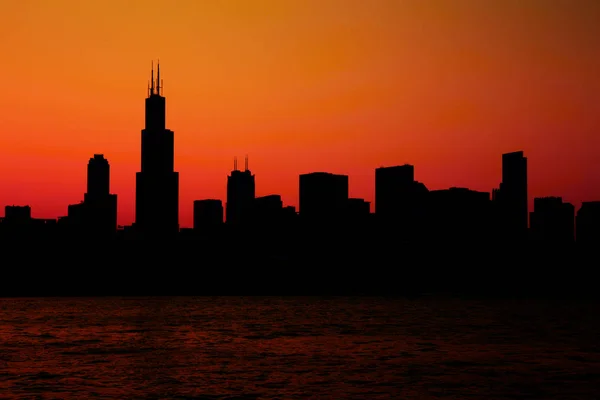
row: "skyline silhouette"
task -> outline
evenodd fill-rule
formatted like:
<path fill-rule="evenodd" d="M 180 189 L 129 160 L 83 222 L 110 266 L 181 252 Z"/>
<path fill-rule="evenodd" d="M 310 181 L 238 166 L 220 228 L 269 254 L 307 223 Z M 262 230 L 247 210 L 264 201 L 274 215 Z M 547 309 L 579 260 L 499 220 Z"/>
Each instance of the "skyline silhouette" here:
<path fill-rule="evenodd" d="M 236 2 L 183 0 L 171 5 L 160 0 L 84 2 L 31 0 L 3 3 L 0 35 L 2 90 L 0 105 L 0 251 L 1 256 L 0 393 L 15 397 L 123 398 L 367 398 L 371 400 L 397 398 L 593 398 L 600 390 L 597 375 L 600 291 L 594 265 L 600 243 L 600 0 L 375 0 L 241 0 Z"/>
<path fill-rule="evenodd" d="M 588 274 L 576 269 L 568 276 L 545 273 L 541 279 L 536 269 L 520 270 L 520 264 L 534 265 L 556 263 L 576 268 L 586 265 L 590 246 L 600 244 L 600 201 L 584 202 L 580 209 L 558 197 L 533 197 L 534 208 L 529 210 L 529 160 L 521 150 L 502 154 L 500 182 L 489 192 L 454 186 L 444 189 L 431 189 L 417 179 L 418 166 L 407 164 L 374 167 L 375 195 L 374 213 L 368 200 L 351 196 L 350 176 L 321 170 L 298 175 L 299 208 L 286 204 L 279 193 L 256 196 L 261 177 L 251 171 L 247 155 L 241 170 L 236 159 L 226 181 L 227 201 L 212 198 L 196 199 L 186 207 L 194 208 L 193 228 L 179 226 L 179 173 L 174 169 L 176 133 L 166 126 L 166 98 L 161 94 L 160 65 L 152 74 L 145 103 L 145 123 L 139 135 L 140 168 L 136 174 L 136 212 L 134 224 L 118 227 L 119 194 L 111 189 L 111 163 L 103 154 L 95 153 L 88 161 L 86 191 L 81 202 L 67 204 L 67 214 L 55 219 L 33 218 L 30 205 L 6 205 L 4 217 L 0 218 L 0 243 L 5 249 L 24 244 L 32 251 L 31 258 L 44 253 L 48 264 L 58 255 L 61 267 L 36 269 L 33 277 L 25 277 L 29 270 L 12 269 L 5 279 L 12 284 L 3 288 L 0 296 L 114 296 L 258 294 L 289 295 L 419 295 L 424 293 L 504 295 L 593 295 Z M 501 265 L 503 274 L 471 284 L 481 265 L 477 252 Z M 84 253 L 93 256 L 86 263 L 103 266 L 92 283 L 78 275 Z M 232 277 L 227 270 L 210 266 L 259 265 L 258 269 L 238 271 Z M 305 273 L 291 280 L 273 275 L 282 268 Z M 164 259 L 169 269 L 157 275 L 146 269 Z M 431 268 L 414 268 L 414 260 L 425 257 Z M 389 270 L 401 267 L 403 279 L 392 279 Z M 202 281 L 190 277 L 196 266 L 202 266 Z M 368 268 L 368 272 L 353 273 L 345 268 L 358 265 Z"/>
<path fill-rule="evenodd" d="M 1 67 L 5 78 L 1 111 L 0 204 L 31 204 L 35 218 L 55 218 L 65 213 L 65 204 L 76 203 L 85 189 L 85 161 L 95 153 L 102 153 L 112 163 L 112 191 L 119 194 L 119 225 L 128 225 L 135 221 L 135 173 L 139 171 L 139 131 L 144 125 L 143 107 L 150 61 L 160 56 L 169 106 L 166 125 L 175 132 L 175 170 L 180 173 L 180 225 L 192 227 L 194 200 L 208 197 L 226 200 L 226 176 L 236 155 L 241 165 L 246 154 L 257 180 L 257 196 L 279 193 L 284 203 L 298 207 L 297 175 L 314 171 L 329 171 L 350 176 L 350 196 L 374 202 L 374 167 L 408 163 L 416 166 L 416 178 L 432 190 L 459 186 L 487 192 L 496 186 L 501 173 L 498 157 L 503 153 L 522 149 L 532 162 L 529 172 L 530 209 L 535 197 L 558 195 L 575 205 L 600 198 L 600 177 L 595 172 L 600 126 L 596 93 L 600 93 L 598 3 L 587 0 L 485 3 L 439 0 L 432 4 L 383 0 L 378 2 L 306 1 L 249 3 L 241 10 L 221 3 L 208 5 L 184 0 L 165 17 L 165 4 L 150 0 L 141 7 L 108 1 L 103 7 L 69 1 L 51 7 L 40 3 L 34 8 L 18 2 L 5 9 L 3 53 L 8 61 Z M 162 21 L 150 30 L 146 21 Z"/>
<path fill-rule="evenodd" d="M 179 223 L 179 173 L 175 171 L 175 133 L 166 127 L 166 99 L 163 94 L 163 81 L 160 75 L 160 61 L 156 65 L 156 77 L 153 60 L 147 90 L 148 95 L 145 101 L 145 122 L 140 141 L 140 170 L 136 174 L 136 185 L 135 226 L 140 230 L 149 230 L 178 232 L 180 228 L 190 228 Z M 502 202 L 503 198 L 514 204 L 501 218 L 505 224 L 520 225 L 520 230 L 526 237 L 529 224 L 528 171 L 527 159 L 520 150 L 502 154 L 502 183 L 488 192 L 477 191 L 493 203 Z M 350 201 L 362 209 L 377 212 L 378 180 L 385 181 L 385 174 L 400 182 L 410 176 L 409 180 L 419 186 L 413 189 L 422 192 L 418 199 L 409 201 L 426 203 L 424 196 L 435 197 L 443 194 L 445 189 L 430 190 L 427 185 L 415 180 L 415 165 L 401 164 L 395 166 L 380 167 L 375 169 L 375 202 L 371 202 L 361 198 L 350 197 L 349 176 L 330 172 L 312 172 L 299 175 L 300 188 L 297 205 L 305 208 L 305 215 L 312 215 L 311 208 L 320 208 L 318 204 L 312 205 L 305 200 L 303 207 L 302 181 L 312 177 L 322 176 L 326 180 L 326 175 L 339 177 L 343 188 L 339 195 L 346 202 Z M 260 203 L 276 197 L 282 209 L 283 205 L 280 194 L 270 194 L 256 198 L 256 180 L 249 167 L 249 156 L 245 155 L 243 171 L 238 169 L 237 156 L 233 156 L 233 169 L 227 179 L 226 200 L 220 200 L 224 209 L 224 221 L 236 224 L 247 209 L 255 207 L 254 203 Z M 68 205 L 67 215 L 74 215 L 81 212 L 74 209 L 93 203 L 103 192 L 109 205 L 102 205 L 105 211 L 114 207 L 110 215 L 111 224 L 118 222 L 118 204 L 116 194 L 110 194 L 110 164 L 103 154 L 95 153 L 88 164 L 87 190 L 82 203 Z M 535 209 L 543 209 L 548 197 L 562 203 L 562 196 L 552 195 L 530 199 Z M 193 221 L 196 221 L 196 203 L 215 199 L 194 199 L 191 206 L 194 211 Z M 324 193 L 332 189 L 336 184 L 324 183 L 319 191 Z M 380 210 L 397 207 L 397 204 L 388 204 L 384 202 L 379 206 Z M 454 186 L 447 189 L 454 193 L 470 189 Z M 323 209 L 326 214 L 336 213 L 336 208 L 332 205 Z M 595 201 L 582 201 L 580 205 L 589 207 Z M 419 223 L 414 221 L 407 223 L 415 229 Z M 106 165 L 94 169 L 93 162 Z M 294 205 L 285 205 L 288 210 L 296 209 Z M 417 218 L 426 211 L 422 210 L 413 216 Z M 11 204 L 12 208 L 30 206 Z M 393 171 L 397 171 L 401 174 L 396 179 Z M 125 230 L 127 226 L 115 225 Z M 571 203 L 564 203 L 576 210 Z M 379 189 L 381 198 L 384 189 Z M 58 217 L 44 220 L 62 219 Z M 191 205 L 184 204 L 185 209 Z"/>
<path fill-rule="evenodd" d="M 64 225 L 69 234 L 109 237 L 121 232 L 134 231 L 137 238 L 176 236 L 185 231 L 209 235 L 222 231 L 221 224 L 238 229 L 245 226 L 274 230 L 328 228 L 359 230 L 371 226 L 396 230 L 397 238 L 406 242 L 458 240 L 477 241 L 507 240 L 521 242 L 531 240 L 569 243 L 576 238 L 576 220 L 580 218 L 583 228 L 579 233 L 584 243 L 598 240 L 600 201 L 584 202 L 578 213 L 573 204 L 566 202 L 559 196 L 535 197 L 530 213 L 528 193 L 528 159 L 521 150 L 502 154 L 501 182 L 488 193 L 455 186 L 445 189 L 429 190 L 427 185 L 415 179 L 415 166 L 408 164 L 375 168 L 375 202 L 372 213 L 369 200 L 351 197 L 348 175 L 319 171 L 299 175 L 299 210 L 283 202 L 279 193 L 256 197 L 256 178 L 249 168 L 249 158 L 245 156 L 243 170 L 238 169 L 237 156 L 233 162 L 233 169 L 227 179 L 227 200 L 197 199 L 190 205 L 194 211 L 194 228 L 181 229 L 179 221 L 179 173 L 174 170 L 175 160 L 174 132 L 166 126 L 166 99 L 164 95 L 159 62 L 153 63 L 145 103 L 145 123 L 140 136 L 140 171 L 136 173 L 136 205 L 135 222 L 130 226 L 118 226 L 118 195 L 110 192 L 110 164 L 103 154 L 94 154 L 88 164 L 87 189 L 82 202 L 68 205 L 67 215 L 52 219 L 35 219 L 29 205 L 5 206 L 5 215 L 1 220 L 3 233 L 8 236 L 34 221 L 40 226 Z"/>

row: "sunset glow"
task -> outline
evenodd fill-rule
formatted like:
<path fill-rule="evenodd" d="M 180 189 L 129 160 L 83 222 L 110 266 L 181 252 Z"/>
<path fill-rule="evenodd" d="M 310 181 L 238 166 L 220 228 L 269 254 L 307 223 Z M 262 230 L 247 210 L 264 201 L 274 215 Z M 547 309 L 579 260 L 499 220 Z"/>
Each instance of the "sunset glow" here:
<path fill-rule="evenodd" d="M 167 108 L 167 127 L 175 132 L 175 168 L 180 174 L 180 225 L 191 227 L 193 199 L 225 198 L 227 173 L 232 169 L 234 156 L 249 156 L 249 167 L 256 176 L 256 195 L 281 194 L 285 205 L 298 205 L 298 174 L 319 170 L 350 175 L 350 196 L 373 199 L 375 167 L 414 163 L 416 178 L 432 189 L 460 186 L 488 192 L 500 182 L 501 153 L 523 149 L 529 161 L 529 197 L 557 195 L 578 206 L 581 201 L 600 200 L 600 6 L 598 0 L 499 0 L 495 1 L 461 0 L 254 0 L 220 1 L 216 0 L 130 1 L 21 0 L 3 3 L 0 29 L 1 71 L 0 205 L 31 205 L 34 218 L 54 218 L 67 214 L 67 206 L 84 198 L 87 162 L 96 153 L 104 154 L 111 164 L 111 191 L 118 195 L 119 225 L 134 222 L 136 172 L 140 170 L 140 132 L 144 124 L 144 105 L 152 60 L 160 58 Z"/>

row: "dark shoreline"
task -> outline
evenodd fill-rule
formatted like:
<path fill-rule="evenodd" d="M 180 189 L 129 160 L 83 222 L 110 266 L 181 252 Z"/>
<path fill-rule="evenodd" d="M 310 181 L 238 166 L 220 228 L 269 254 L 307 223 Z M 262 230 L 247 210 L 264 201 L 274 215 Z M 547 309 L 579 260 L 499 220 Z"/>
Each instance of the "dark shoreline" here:
<path fill-rule="evenodd" d="M 445 297 L 494 298 L 600 298 L 596 285 L 591 281 L 592 277 L 582 277 L 582 281 L 549 280 L 509 282 L 493 282 L 453 280 L 441 278 L 409 277 L 403 282 L 390 279 L 374 280 L 350 280 L 346 279 L 313 281 L 305 279 L 276 279 L 266 276 L 245 277 L 225 276 L 224 275 L 207 277 L 204 281 L 188 278 L 151 279 L 130 277 L 126 278 L 71 278 L 61 275 L 52 277 L 44 276 L 32 277 L 28 279 L 23 276 L 4 279 L 0 289 L 0 297 L 100 297 L 113 296 L 134 297 L 157 296 L 342 296 L 374 296 L 419 298 L 423 296 Z"/>
<path fill-rule="evenodd" d="M 599 291 L 594 266 L 597 262 L 595 249 L 578 246 L 523 246 L 426 244 L 400 245 L 389 242 L 324 246 L 320 244 L 308 246 L 292 242 L 285 246 L 268 246 L 247 242 L 226 244 L 220 243 L 179 241 L 158 243 L 133 241 L 119 241 L 92 245 L 75 242 L 51 242 L 20 244 L 2 243 L 4 255 L 0 288 L 0 297 L 89 296 L 202 296 L 225 295 L 253 296 L 258 295 L 290 296 L 341 295 L 417 297 L 425 293 L 435 295 L 490 297 L 596 297 Z"/>

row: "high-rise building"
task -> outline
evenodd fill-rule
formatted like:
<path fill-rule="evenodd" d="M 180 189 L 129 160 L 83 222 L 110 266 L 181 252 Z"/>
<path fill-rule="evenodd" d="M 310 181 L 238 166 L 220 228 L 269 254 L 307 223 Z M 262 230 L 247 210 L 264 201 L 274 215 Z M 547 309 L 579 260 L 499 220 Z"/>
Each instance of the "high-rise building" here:
<path fill-rule="evenodd" d="M 174 171 L 174 132 L 166 128 L 166 100 L 162 92 L 163 86 L 160 77 L 160 68 L 158 64 L 156 79 L 154 77 L 154 69 L 152 68 L 151 79 L 148 89 L 148 96 L 145 101 L 145 127 L 141 132 L 141 171 L 136 173 L 136 215 L 135 220 L 136 230 L 144 236 L 169 235 L 176 234 L 179 230 L 178 216 L 179 212 L 178 205 L 179 173 Z"/>
<path fill-rule="evenodd" d="M 424 235 L 426 227 L 425 221 L 429 191 L 424 184 L 414 179 L 414 166 L 409 164 L 376 168 L 375 173 L 375 216 L 383 231 L 393 232 L 404 241 L 416 240 Z"/>
<path fill-rule="evenodd" d="M 514 152 L 502 154 L 502 180 L 499 190 L 495 191 L 494 199 L 497 203 L 497 208 L 499 212 L 501 235 L 504 239 L 513 240 L 523 240 L 527 238 L 529 214 L 528 211 L 528 189 L 527 166 L 527 159 L 522 151 Z"/>
<path fill-rule="evenodd" d="M 227 180 L 226 220 L 226 224 L 235 225 L 249 222 L 251 218 L 254 205 L 255 195 L 255 177 L 248 168 L 248 158 L 246 156 L 244 172 L 237 169 L 237 159 L 234 159 L 234 168 Z"/>
<path fill-rule="evenodd" d="M 116 234 L 117 224 L 117 194 L 110 194 L 110 165 L 107 159 L 101 154 L 96 154 L 89 160 L 87 170 L 87 191 L 84 195 L 84 200 L 83 205 L 85 217 L 83 222 L 87 231 L 93 234 L 101 236 L 108 236 Z"/>
<path fill-rule="evenodd" d="M 389 219 L 398 215 L 401 210 L 400 205 L 407 200 L 410 189 L 414 183 L 414 166 L 409 164 L 389 167 L 380 167 L 375 170 L 375 212 L 379 217 Z"/>
<path fill-rule="evenodd" d="M 102 197 L 107 196 L 110 192 L 110 166 L 108 160 L 101 154 L 94 154 L 93 158 L 89 159 L 87 170 L 87 197 Z"/>
<path fill-rule="evenodd" d="M 478 241 L 486 241 L 490 239 L 490 225 L 492 221 L 492 206 L 490 193 L 476 191 L 465 188 L 452 187 L 444 190 L 433 190 L 429 192 L 429 203 L 428 217 L 430 224 L 429 237 L 437 241 L 448 242 L 452 241 L 456 242 L 471 243 Z"/>
<path fill-rule="evenodd" d="M 313 223 L 323 223 L 338 222 L 345 217 L 348 205 L 349 191 L 349 181 L 347 175 L 341 175 L 323 172 L 312 172 L 314 173 L 302 174 L 299 178 L 299 208 L 300 216 L 303 221 Z"/>

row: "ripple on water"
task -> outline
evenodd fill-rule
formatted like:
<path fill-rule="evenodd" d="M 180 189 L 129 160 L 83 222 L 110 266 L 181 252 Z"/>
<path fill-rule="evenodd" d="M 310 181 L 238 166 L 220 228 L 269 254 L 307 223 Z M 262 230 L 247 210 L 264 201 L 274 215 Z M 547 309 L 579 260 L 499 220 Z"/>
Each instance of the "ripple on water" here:
<path fill-rule="evenodd" d="M 208 400 L 243 399 L 395 399 L 399 398 L 448 399 L 480 398 L 490 400 L 512 398 L 593 400 L 600 391 L 600 347 L 596 344 L 600 326 L 596 305 L 571 303 L 551 304 L 538 301 L 478 301 L 430 298 L 419 300 L 368 298 L 224 298 L 0 299 L 0 399 L 103 399 L 204 399 Z"/>

